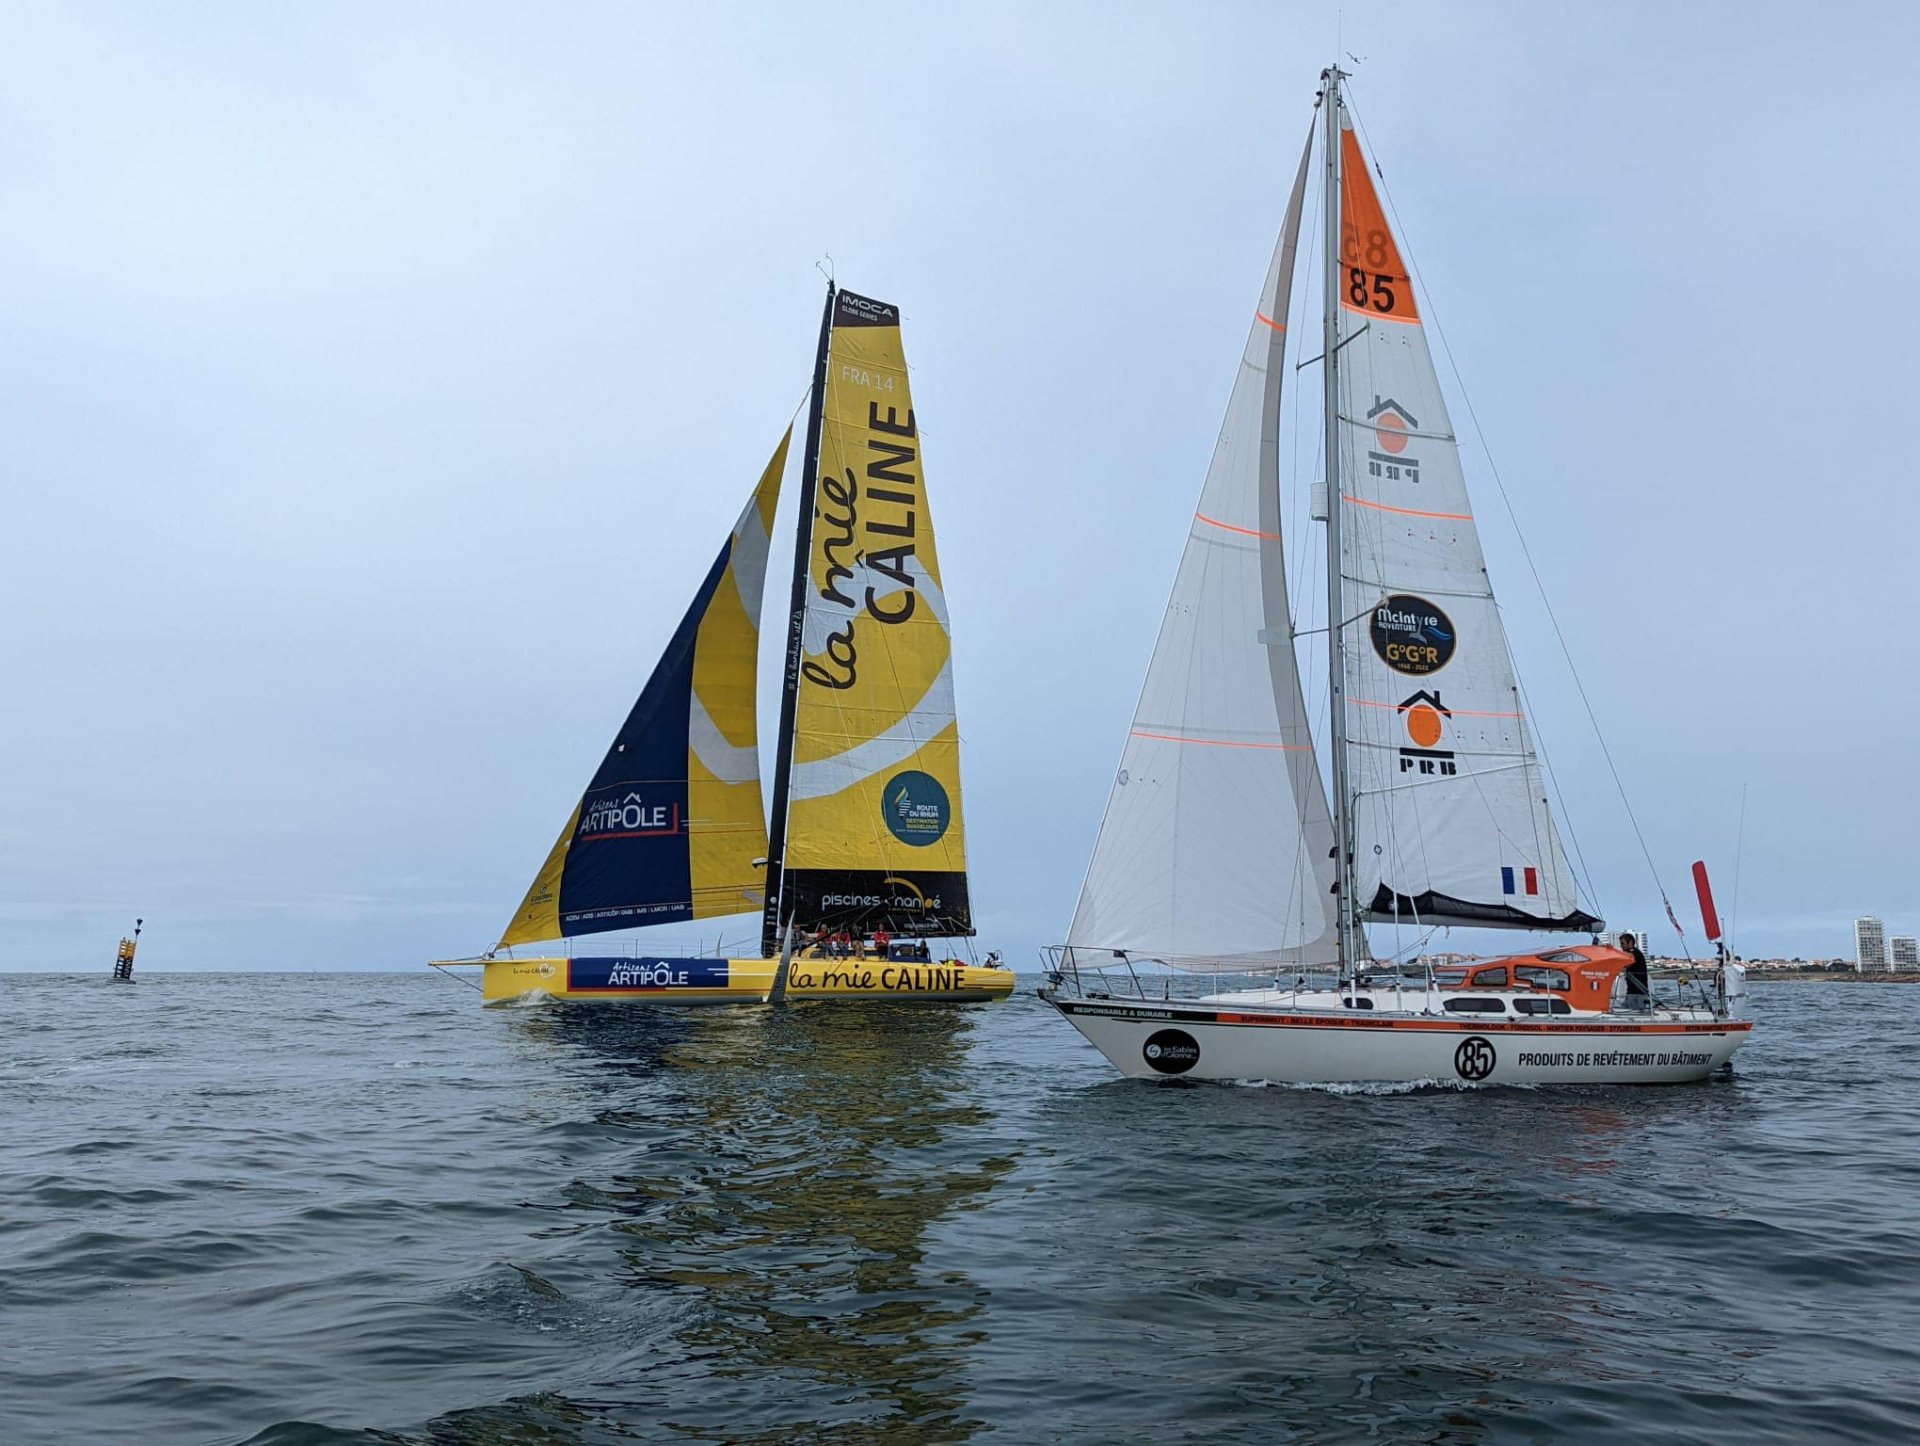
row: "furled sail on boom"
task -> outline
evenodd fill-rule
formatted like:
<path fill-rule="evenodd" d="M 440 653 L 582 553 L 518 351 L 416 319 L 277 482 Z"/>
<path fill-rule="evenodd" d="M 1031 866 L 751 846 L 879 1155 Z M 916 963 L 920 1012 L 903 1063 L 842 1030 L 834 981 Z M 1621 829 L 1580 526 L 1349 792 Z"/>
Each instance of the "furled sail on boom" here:
<path fill-rule="evenodd" d="M 1505 631 L 1490 586 L 1458 452 L 1406 266 L 1374 187 L 1351 117 L 1340 101 L 1340 354 L 1337 374 L 1344 618 L 1351 619 L 1346 657 L 1348 767 L 1354 802 L 1355 903 L 1364 914 L 1407 923 L 1589 930 L 1601 922 L 1582 908 L 1546 798 L 1541 767 L 1526 725 Z"/>
<path fill-rule="evenodd" d="M 756 722 L 758 626 L 772 524 L 791 434 L 782 437 L 749 502 L 501 940 L 500 947 L 606 931 L 754 911 L 761 908 L 766 848 Z"/>

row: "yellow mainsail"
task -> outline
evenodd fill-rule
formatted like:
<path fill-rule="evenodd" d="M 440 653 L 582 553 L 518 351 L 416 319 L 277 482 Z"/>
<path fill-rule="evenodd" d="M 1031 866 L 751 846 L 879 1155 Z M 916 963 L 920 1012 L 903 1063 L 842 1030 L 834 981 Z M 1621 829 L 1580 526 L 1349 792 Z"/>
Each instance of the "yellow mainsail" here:
<path fill-rule="evenodd" d="M 949 624 L 925 486 L 921 439 L 901 343 L 898 310 L 891 305 L 840 290 L 834 298 L 821 404 L 821 424 L 809 548 L 793 716 L 780 912 L 803 931 L 830 928 L 932 935 L 971 934 Z"/>

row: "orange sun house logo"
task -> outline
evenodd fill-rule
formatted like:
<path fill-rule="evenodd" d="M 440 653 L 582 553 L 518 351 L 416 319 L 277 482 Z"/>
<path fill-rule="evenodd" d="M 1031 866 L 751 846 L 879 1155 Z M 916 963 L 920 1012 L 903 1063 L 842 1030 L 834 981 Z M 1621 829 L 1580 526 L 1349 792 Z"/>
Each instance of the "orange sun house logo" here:
<path fill-rule="evenodd" d="M 1444 740 L 1451 713 L 1442 702 L 1438 693 L 1421 690 L 1399 704 L 1397 710 L 1404 733 L 1411 745 L 1399 748 L 1399 773 L 1433 777 L 1449 777 L 1458 774 L 1454 751 L 1436 747 Z"/>
<path fill-rule="evenodd" d="M 1377 449 L 1368 449 L 1368 475 L 1392 482 L 1419 482 L 1420 461 L 1417 457 L 1406 455 L 1412 433 L 1418 430 L 1418 422 L 1409 412 L 1392 398 L 1382 398 L 1376 395 L 1374 405 L 1367 414 L 1367 421 L 1372 425 Z"/>

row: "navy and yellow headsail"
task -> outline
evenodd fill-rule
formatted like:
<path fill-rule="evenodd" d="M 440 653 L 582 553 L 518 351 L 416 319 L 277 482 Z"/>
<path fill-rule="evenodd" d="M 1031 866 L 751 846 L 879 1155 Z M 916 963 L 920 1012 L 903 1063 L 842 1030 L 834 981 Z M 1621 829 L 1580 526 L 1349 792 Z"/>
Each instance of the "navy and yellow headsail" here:
<path fill-rule="evenodd" d="M 762 907 L 767 842 L 758 759 L 756 692 L 759 616 L 772 526 L 791 430 L 775 451 L 749 502 L 501 940 L 501 947 L 634 927 L 756 911 Z"/>

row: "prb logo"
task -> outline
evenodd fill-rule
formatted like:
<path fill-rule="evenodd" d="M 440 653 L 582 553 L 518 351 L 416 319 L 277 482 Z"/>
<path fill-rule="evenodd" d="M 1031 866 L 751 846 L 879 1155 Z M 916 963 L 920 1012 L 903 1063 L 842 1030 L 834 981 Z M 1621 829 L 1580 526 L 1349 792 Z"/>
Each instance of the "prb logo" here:
<path fill-rule="evenodd" d="M 1393 398 L 1381 398 L 1376 395 L 1375 404 L 1366 416 L 1373 426 L 1377 449 L 1368 450 L 1368 471 L 1371 476 L 1392 482 L 1405 481 L 1418 484 L 1420 478 L 1420 460 L 1407 452 L 1411 432 L 1417 429 L 1418 421 Z"/>
<path fill-rule="evenodd" d="M 1456 775 L 1458 770 L 1454 751 L 1437 747 L 1442 742 L 1451 712 L 1442 702 L 1438 693 L 1420 690 L 1399 704 L 1398 711 L 1407 736 L 1413 746 L 1402 746 L 1398 751 L 1400 772 L 1439 777 Z"/>
<path fill-rule="evenodd" d="M 1157 1031 L 1148 1038 L 1143 1047 L 1143 1058 L 1150 1068 L 1162 1074 L 1179 1075 L 1191 1070 L 1200 1060 L 1200 1048 L 1193 1036 L 1182 1030 L 1169 1028 Z"/>
<path fill-rule="evenodd" d="M 1483 1081 L 1489 1077 L 1497 1065 L 1497 1055 L 1492 1041 L 1484 1036 L 1472 1035 L 1462 1041 L 1456 1050 L 1454 1060 L 1456 1071 L 1462 1079 L 1471 1082 Z"/>

